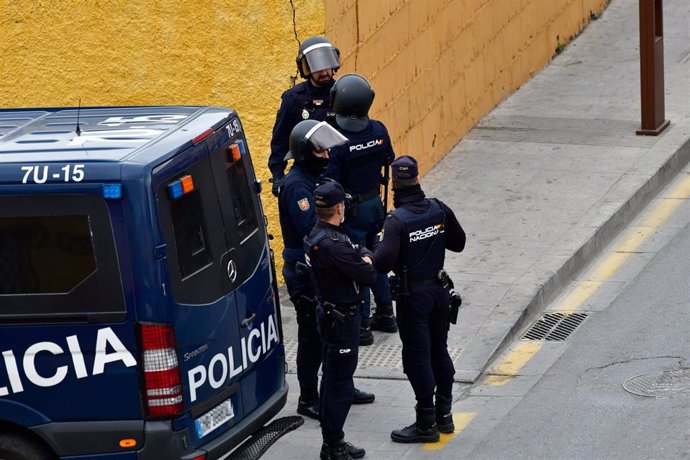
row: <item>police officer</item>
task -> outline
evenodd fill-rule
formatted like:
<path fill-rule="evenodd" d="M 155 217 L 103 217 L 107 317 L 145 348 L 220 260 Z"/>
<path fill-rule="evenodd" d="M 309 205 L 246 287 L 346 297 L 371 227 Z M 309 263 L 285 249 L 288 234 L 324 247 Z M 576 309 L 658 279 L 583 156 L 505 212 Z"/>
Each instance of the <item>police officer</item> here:
<path fill-rule="evenodd" d="M 451 411 L 453 378 L 455 370 L 447 349 L 449 294 L 437 277 L 444 264 L 445 248 L 458 253 L 464 249 L 466 238 L 465 233 L 451 209 L 437 199 L 427 199 L 419 184 L 417 160 L 409 156 L 401 156 L 392 163 L 393 190 L 395 210 L 387 218 L 384 224 L 382 240 L 375 249 L 375 267 L 381 272 L 387 273 L 392 269 L 399 281 L 397 288 L 396 306 L 399 331 L 403 346 L 403 368 L 413 388 L 417 402 L 415 423 L 402 429 L 393 431 L 391 437 L 393 441 L 405 443 L 439 441 L 439 432 L 452 433 L 454 429 Z"/>
<path fill-rule="evenodd" d="M 282 96 L 281 104 L 276 117 L 271 143 L 271 154 L 269 155 L 268 166 L 271 172 L 273 184 L 272 189 L 273 194 L 278 196 L 281 183 L 287 163 L 284 158 L 289 148 L 289 134 L 298 122 L 306 119 L 324 121 L 329 109 L 329 93 L 334 81 L 334 74 L 340 68 L 339 51 L 326 38 L 319 36 L 307 38 L 300 46 L 296 61 L 297 67 L 301 76 L 305 81 L 284 92 Z"/>
<path fill-rule="evenodd" d="M 356 244 L 372 247 L 377 233 L 381 230 L 385 213 L 380 194 L 381 184 L 385 184 L 387 196 L 388 167 L 395 156 L 387 129 L 380 121 L 369 119 L 368 113 L 374 99 L 375 93 L 366 79 L 358 74 L 348 74 L 341 77 L 331 88 L 331 107 L 335 115 L 336 128 L 351 141 L 332 150 L 328 169 L 325 175 L 339 181 L 353 196 L 353 203 L 343 226 Z M 373 291 L 377 306 L 376 311 L 370 320 L 370 295 L 367 287 L 362 314 L 362 328 L 360 336 L 360 345 L 370 345 L 374 342 L 371 330 L 379 330 L 385 332 L 396 332 L 397 328 L 391 300 L 387 275 L 380 273 Z"/>
<path fill-rule="evenodd" d="M 313 120 L 306 120 L 297 124 L 290 134 L 289 143 L 290 149 L 285 159 L 294 159 L 294 164 L 284 179 L 283 189 L 279 197 L 279 215 L 284 246 L 283 255 L 283 275 L 290 298 L 295 307 L 298 327 L 297 373 L 300 389 L 297 412 L 303 415 L 317 419 L 319 411 L 318 382 L 318 370 L 321 364 L 321 340 L 317 330 L 315 315 L 316 302 L 313 287 L 307 271 L 304 258 L 303 238 L 316 223 L 316 215 L 313 200 L 313 193 L 318 175 L 323 173 L 328 162 L 328 149 L 348 140 L 326 123 Z M 362 404 L 373 402 L 374 395 L 358 391 L 355 403 Z"/>
<path fill-rule="evenodd" d="M 321 384 L 321 407 L 320 417 L 323 440 L 320 459 L 338 459 L 363 458 L 365 451 L 344 441 L 343 427 L 353 399 L 354 386 L 353 375 L 357 365 L 359 332 L 361 318 L 360 313 L 363 297 L 359 284 L 370 285 L 375 283 L 377 274 L 372 264 L 373 256 L 367 248 L 356 247 L 339 226 L 345 217 L 345 193 L 341 185 L 334 181 L 328 181 L 314 189 L 314 200 L 319 221 L 304 240 L 305 252 L 318 300 L 317 321 L 323 344 L 323 374 Z"/>

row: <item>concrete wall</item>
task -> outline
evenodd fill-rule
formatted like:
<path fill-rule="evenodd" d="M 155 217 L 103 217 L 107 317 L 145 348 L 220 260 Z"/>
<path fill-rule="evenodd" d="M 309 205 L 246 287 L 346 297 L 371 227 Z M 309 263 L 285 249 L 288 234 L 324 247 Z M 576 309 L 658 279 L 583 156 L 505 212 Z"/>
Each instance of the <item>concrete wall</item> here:
<path fill-rule="evenodd" d="M 396 153 L 415 155 L 421 162 L 422 172 L 426 172 L 455 145 L 481 117 L 548 63 L 559 47 L 566 43 L 606 6 L 609 0 L 325 0 L 326 33 L 342 51 L 343 65 L 340 73 L 357 72 L 368 78 L 376 92 L 373 115 L 388 126 Z"/>
<path fill-rule="evenodd" d="M 242 118 L 257 171 L 267 185 L 268 174 L 266 164 L 272 127 L 282 92 L 290 87 L 296 72 L 294 60 L 300 40 L 324 32 L 324 6 L 322 0 L 160 1 L 0 0 L 0 107 L 76 106 L 80 98 L 82 106 L 179 104 L 228 106 L 237 110 Z M 272 233 L 279 235 L 276 200 L 271 196 L 269 185 L 264 197 Z"/>

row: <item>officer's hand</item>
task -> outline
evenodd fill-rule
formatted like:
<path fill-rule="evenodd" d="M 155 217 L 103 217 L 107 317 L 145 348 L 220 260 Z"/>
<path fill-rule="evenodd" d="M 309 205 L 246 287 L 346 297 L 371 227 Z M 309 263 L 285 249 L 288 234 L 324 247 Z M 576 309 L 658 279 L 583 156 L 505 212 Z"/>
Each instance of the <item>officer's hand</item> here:
<path fill-rule="evenodd" d="M 373 261 L 371 257 L 367 255 L 366 255 L 361 258 L 365 261 L 365 262 L 371 265 L 373 265 Z"/>
<path fill-rule="evenodd" d="M 275 177 L 269 180 L 272 182 L 272 187 L 271 191 L 274 196 L 277 197 L 279 196 L 283 178 L 275 178 Z"/>

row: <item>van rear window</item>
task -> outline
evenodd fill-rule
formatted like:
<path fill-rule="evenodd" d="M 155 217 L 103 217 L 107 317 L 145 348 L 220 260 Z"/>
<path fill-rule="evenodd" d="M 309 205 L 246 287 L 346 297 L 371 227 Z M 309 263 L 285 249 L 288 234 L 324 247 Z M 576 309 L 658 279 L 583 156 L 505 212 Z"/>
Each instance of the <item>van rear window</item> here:
<path fill-rule="evenodd" d="M 241 241 L 243 241 L 252 234 L 258 230 L 255 207 L 253 201 L 253 194 L 248 180 L 249 172 L 245 170 L 245 160 L 243 156 L 242 158 L 227 167 L 227 177 L 231 192 L 232 200 L 238 233 Z"/>
<path fill-rule="evenodd" d="M 109 210 L 102 197 L 90 195 L 44 195 L 0 196 L 0 322 L 109 321 L 124 318 L 126 310 L 120 273 Z"/>
<path fill-rule="evenodd" d="M 207 242 L 208 238 L 202 208 L 202 202 L 200 192 L 196 190 L 171 203 L 171 212 L 180 272 L 183 279 L 191 275 L 211 263 L 211 256 Z"/>
<path fill-rule="evenodd" d="M 96 270 L 96 264 L 91 237 L 91 230 L 87 215 L 69 216 L 0 217 L 0 294 L 29 294 L 68 293 Z"/>

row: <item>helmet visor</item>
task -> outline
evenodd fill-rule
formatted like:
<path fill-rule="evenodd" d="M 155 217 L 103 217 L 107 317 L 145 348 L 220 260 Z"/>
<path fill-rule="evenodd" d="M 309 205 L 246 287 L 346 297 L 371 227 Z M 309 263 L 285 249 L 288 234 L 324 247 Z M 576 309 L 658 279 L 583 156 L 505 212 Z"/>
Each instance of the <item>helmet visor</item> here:
<path fill-rule="evenodd" d="M 309 74 L 327 69 L 335 69 L 340 67 L 339 57 L 332 46 L 328 43 L 318 43 L 306 49 L 303 53 L 308 65 Z"/>
<path fill-rule="evenodd" d="M 342 145 L 348 142 L 348 139 L 326 122 L 320 122 L 311 129 L 305 136 L 312 146 L 315 151 L 323 151 L 338 146 Z"/>

